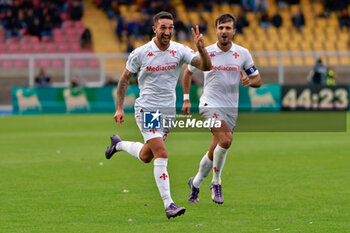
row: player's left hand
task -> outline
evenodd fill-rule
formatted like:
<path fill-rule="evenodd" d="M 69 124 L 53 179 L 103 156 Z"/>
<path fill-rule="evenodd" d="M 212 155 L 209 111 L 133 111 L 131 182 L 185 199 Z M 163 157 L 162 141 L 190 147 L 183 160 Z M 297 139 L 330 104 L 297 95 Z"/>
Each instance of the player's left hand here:
<path fill-rule="evenodd" d="M 240 69 L 241 78 L 241 82 L 244 87 L 250 86 L 251 85 L 251 81 L 248 76 L 244 75 L 243 71 L 241 70 Z"/>
<path fill-rule="evenodd" d="M 202 35 L 199 31 L 199 27 L 200 26 L 196 25 L 196 32 L 193 27 L 191 30 L 194 38 L 194 41 L 198 50 L 201 50 L 205 48 L 204 38 L 203 33 Z"/>
<path fill-rule="evenodd" d="M 182 111 L 184 115 L 189 115 L 190 111 L 191 105 L 189 100 L 184 100 L 183 107 L 182 106 Z"/>

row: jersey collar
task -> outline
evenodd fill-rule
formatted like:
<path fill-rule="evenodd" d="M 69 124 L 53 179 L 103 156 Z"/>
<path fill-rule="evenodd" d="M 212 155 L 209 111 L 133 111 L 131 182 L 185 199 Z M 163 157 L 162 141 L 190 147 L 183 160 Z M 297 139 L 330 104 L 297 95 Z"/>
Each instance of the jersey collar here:
<path fill-rule="evenodd" d="M 152 49 L 155 53 L 155 51 L 163 51 L 159 49 L 157 45 L 156 45 L 154 41 L 156 38 L 155 36 L 153 39 L 152 37 L 151 44 Z M 173 42 L 172 41 L 171 39 L 170 42 L 170 46 L 164 51 L 169 51 L 173 50 L 174 46 Z"/>
<path fill-rule="evenodd" d="M 218 47 L 218 40 L 215 44 L 215 51 L 218 52 L 225 52 L 223 50 L 220 50 L 222 49 Z M 231 41 L 232 45 L 231 48 L 227 51 L 226 52 L 234 52 L 234 48 L 235 44 L 232 42 Z"/>

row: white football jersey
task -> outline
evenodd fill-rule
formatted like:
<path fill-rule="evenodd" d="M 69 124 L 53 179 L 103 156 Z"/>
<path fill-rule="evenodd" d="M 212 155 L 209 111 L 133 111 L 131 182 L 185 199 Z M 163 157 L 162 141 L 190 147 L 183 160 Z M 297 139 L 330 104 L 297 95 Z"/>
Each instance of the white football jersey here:
<path fill-rule="evenodd" d="M 248 50 L 236 44 L 232 43 L 232 47 L 226 52 L 222 51 L 218 46 L 216 43 L 206 47 L 207 51 L 212 63 L 212 70 L 204 72 L 204 88 L 203 93 L 200 99 L 200 104 L 202 105 L 207 104 L 208 106 L 238 108 L 239 94 L 239 85 L 241 77 L 240 70 L 244 70 L 248 76 L 256 76 L 259 72 L 255 67 L 251 55 Z M 190 65 L 187 68 L 192 72 L 198 71 L 198 69 Z"/>
<path fill-rule="evenodd" d="M 164 51 L 160 50 L 155 43 L 153 38 L 150 42 L 136 49 L 130 54 L 126 65 L 126 69 L 133 73 L 139 72 L 138 77 L 138 83 L 140 91 L 140 95 L 135 102 L 135 110 L 142 108 L 158 107 L 161 108 L 175 108 L 176 98 L 176 94 L 175 90 L 181 69 L 182 65 L 185 63 L 189 64 L 195 56 L 195 52 L 188 47 L 179 43 L 171 41 L 168 49 Z"/>

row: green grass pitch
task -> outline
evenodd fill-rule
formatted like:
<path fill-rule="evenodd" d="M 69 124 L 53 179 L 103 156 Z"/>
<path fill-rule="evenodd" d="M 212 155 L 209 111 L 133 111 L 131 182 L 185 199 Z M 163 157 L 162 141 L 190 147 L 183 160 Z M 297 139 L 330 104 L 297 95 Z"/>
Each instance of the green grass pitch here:
<path fill-rule="evenodd" d="M 331 133 L 292 133 L 236 132 L 222 175 L 225 203 L 220 206 L 211 201 L 209 189 L 211 173 L 201 186 L 198 205 L 186 203 L 189 192 L 187 180 L 196 173 L 203 154 L 207 151 L 211 137 L 210 132 L 172 132 L 166 142 L 169 157 L 168 170 L 170 177 L 171 193 L 176 204 L 187 207 L 185 215 L 169 220 L 165 217 L 163 205 L 153 177 L 153 164 L 144 164 L 123 152 L 119 153 L 110 160 L 104 159 L 104 152 L 110 141 L 108 137 L 117 132 L 123 139 L 143 141 L 132 115 L 127 115 L 126 122 L 118 129 L 113 120 L 113 114 L 89 115 L 73 115 L 5 116 L 0 117 L 0 232 L 260 232 L 350 232 L 350 222 L 349 200 L 350 194 L 350 139 L 349 124 L 347 132 Z"/>

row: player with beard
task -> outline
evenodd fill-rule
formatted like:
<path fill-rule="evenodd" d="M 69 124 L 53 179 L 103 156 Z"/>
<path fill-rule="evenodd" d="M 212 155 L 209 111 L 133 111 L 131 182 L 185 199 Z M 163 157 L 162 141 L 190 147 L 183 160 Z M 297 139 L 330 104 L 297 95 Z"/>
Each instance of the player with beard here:
<path fill-rule="evenodd" d="M 193 50 L 181 44 L 171 41 L 174 28 L 173 16 L 167 12 L 160 12 L 153 17 L 154 23 L 153 30 L 156 36 L 148 43 L 136 49 L 129 55 L 125 70 L 122 75 L 118 84 L 117 95 L 117 109 L 114 118 L 118 125 L 124 122 L 124 114 L 123 105 L 130 78 L 135 73 L 139 72 L 138 77 L 138 83 L 140 90 L 140 95 L 135 102 L 135 118 L 138 126 L 144 138 L 144 144 L 139 142 L 122 141 L 118 135 L 111 136 L 111 143 L 105 153 L 107 159 L 111 158 L 115 152 L 121 151 L 125 151 L 145 163 L 150 163 L 154 157 L 154 177 L 159 191 L 164 203 L 166 216 L 169 218 L 179 216 L 185 212 L 185 208 L 176 206 L 170 195 L 169 175 L 167 171 L 168 156 L 164 142 L 171 128 L 151 129 L 147 129 L 143 123 L 144 114 L 153 112 L 153 117 L 152 121 L 159 118 L 162 114 L 158 109 L 166 109 L 167 115 L 174 116 L 176 112 L 175 108 L 176 96 L 175 90 L 182 64 L 187 63 L 203 71 L 211 69 L 211 62 L 205 48 L 203 35 L 199 33 L 199 29 L 196 25 L 196 33 L 192 27 L 192 32 L 199 56 L 196 56 Z"/>
<path fill-rule="evenodd" d="M 195 177 L 191 177 L 188 182 L 190 188 L 189 203 L 198 203 L 199 187 L 212 169 L 213 171 L 213 176 L 210 187 L 212 200 L 221 205 L 224 201 L 221 185 L 221 174 L 226 158 L 227 152 L 231 145 L 233 133 L 236 122 L 238 110 L 239 85 L 240 81 L 244 87 L 250 86 L 255 88 L 260 87 L 262 82 L 258 71 L 254 65 L 251 55 L 248 50 L 232 42 L 234 36 L 236 31 L 236 18 L 229 14 L 224 14 L 217 18 L 215 23 L 216 27 L 216 33 L 218 40 L 215 44 L 205 47 L 212 61 L 212 69 L 204 73 L 204 87 L 203 94 L 200 99 L 199 110 L 201 115 L 206 119 L 213 119 L 221 121 L 221 127 L 210 128 L 213 135 L 209 150 L 203 157 L 200 163 L 199 170 Z M 192 75 L 197 69 L 190 64 L 184 73 L 183 80 L 184 102 L 182 111 L 185 115 L 189 114 L 190 108 L 189 93 Z M 243 69 L 246 75 L 243 75 Z"/>

